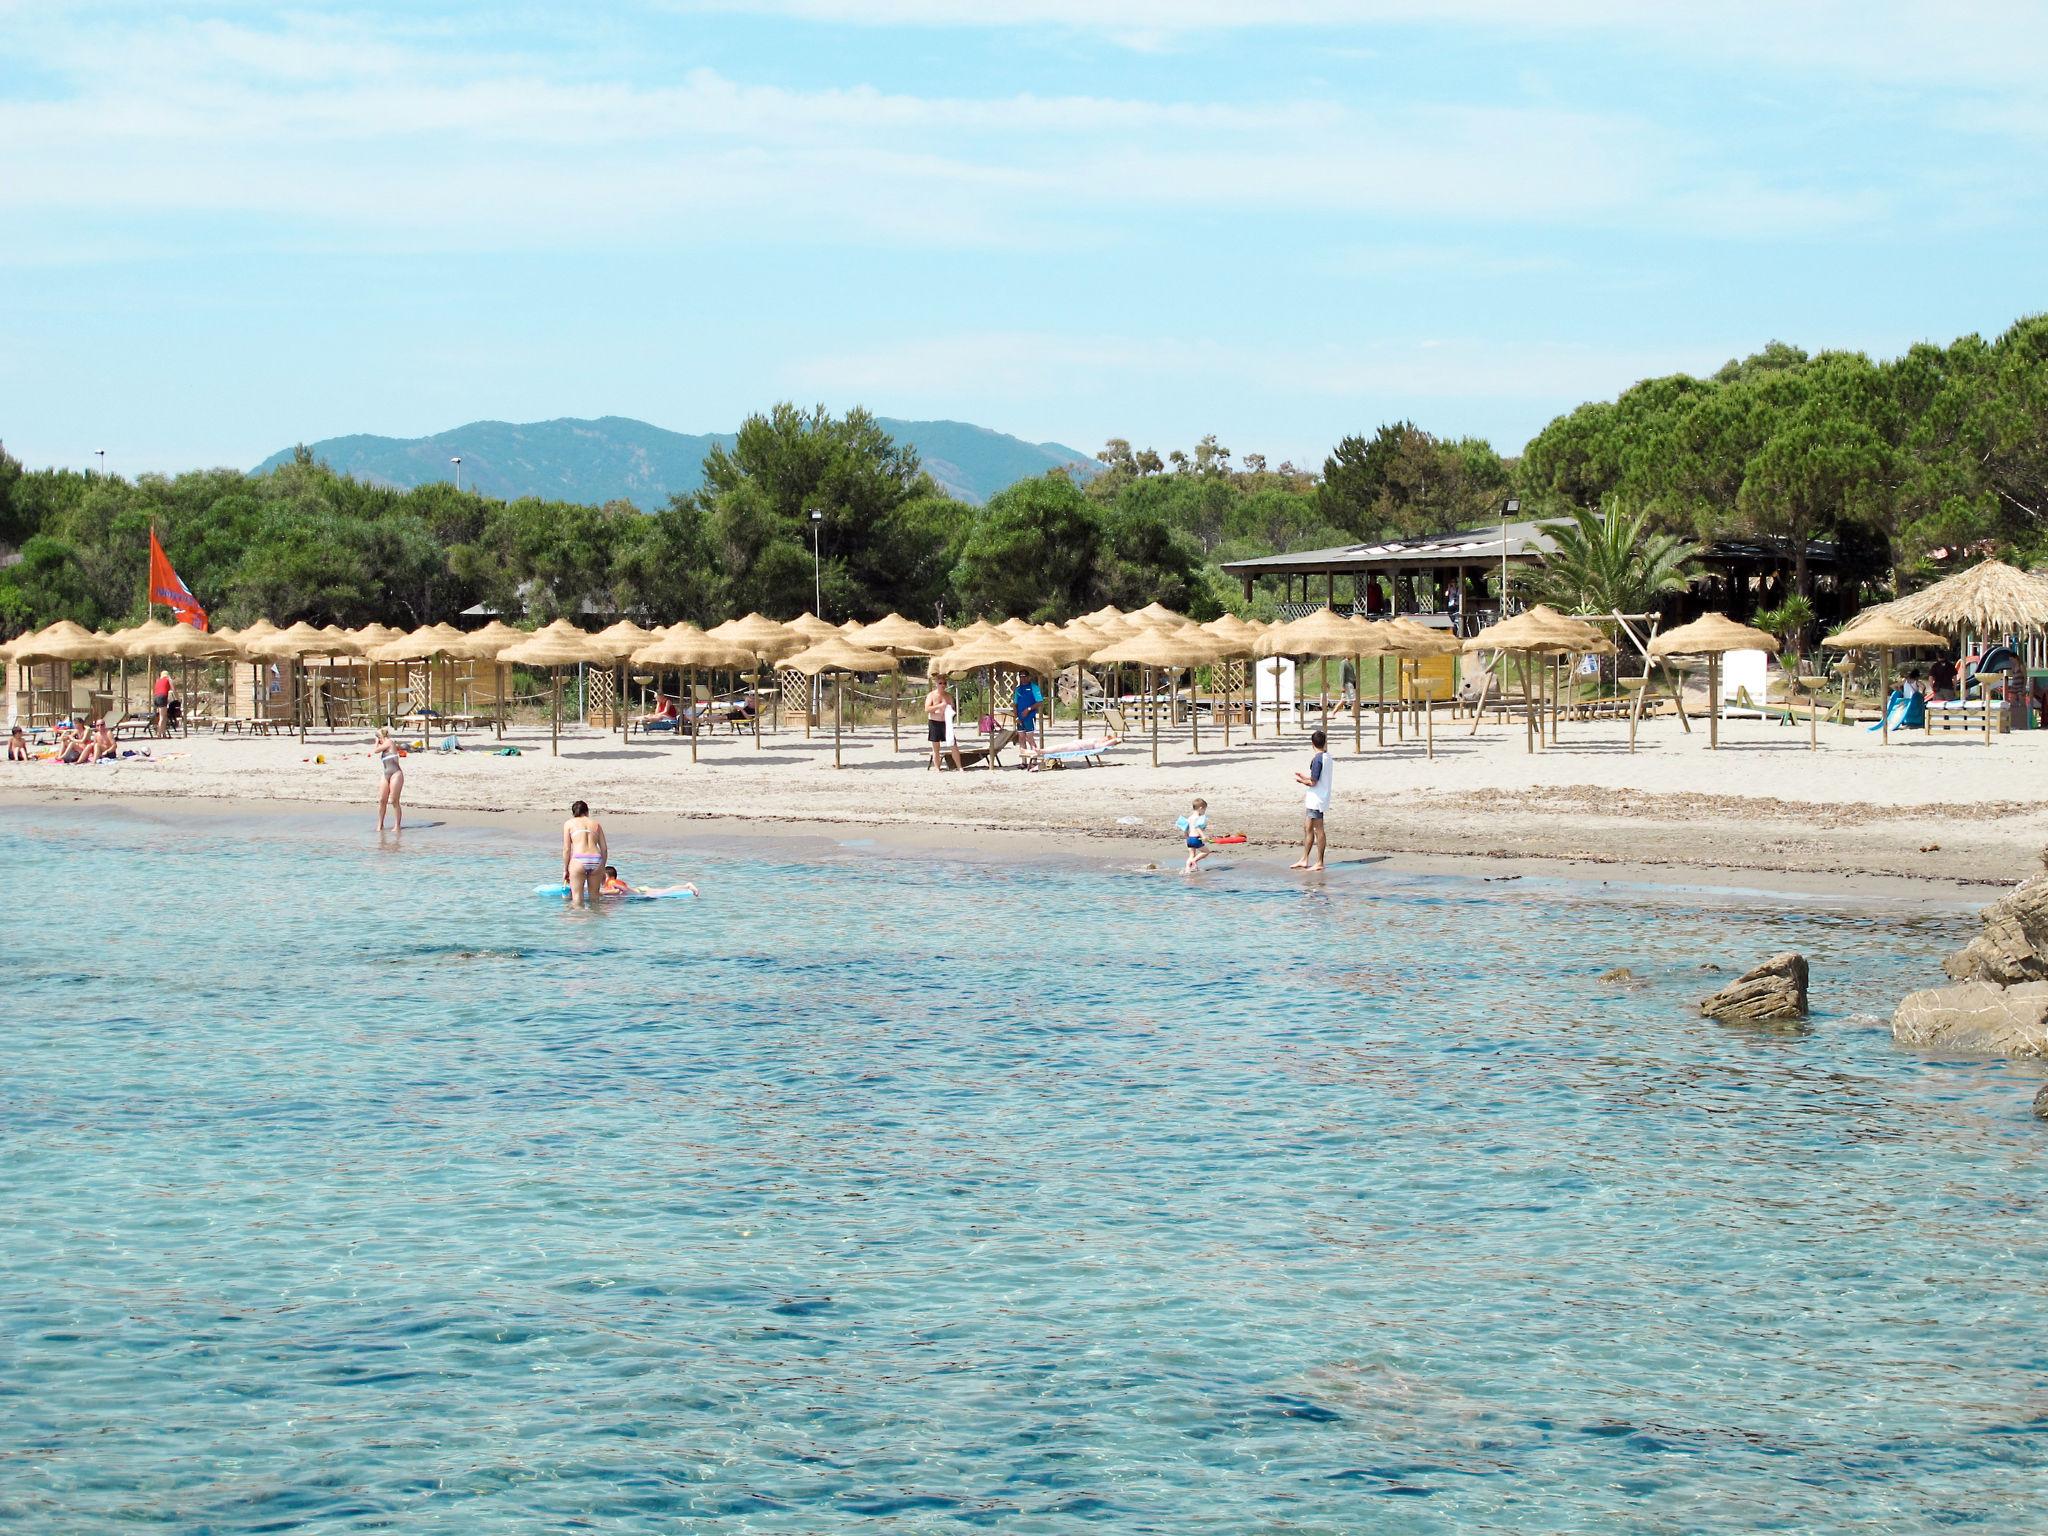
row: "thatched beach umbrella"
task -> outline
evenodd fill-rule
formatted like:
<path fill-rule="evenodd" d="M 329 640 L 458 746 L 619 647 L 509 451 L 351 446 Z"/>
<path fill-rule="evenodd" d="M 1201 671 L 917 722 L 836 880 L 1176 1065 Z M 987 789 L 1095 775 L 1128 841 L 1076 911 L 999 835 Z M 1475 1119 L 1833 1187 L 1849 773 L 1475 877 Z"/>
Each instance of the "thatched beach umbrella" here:
<path fill-rule="evenodd" d="M 1462 650 L 1467 653 L 1497 651 L 1516 658 L 1523 685 L 1525 720 L 1525 751 L 1534 752 L 1540 737 L 1536 722 L 1537 706 L 1531 679 L 1530 661 L 1533 656 L 1554 654 L 1567 644 L 1539 613 L 1526 611 L 1486 627 L 1462 643 Z M 1475 709 L 1471 734 L 1476 734 L 1480 720 L 1480 711 Z"/>
<path fill-rule="evenodd" d="M 694 672 L 699 668 L 724 668 L 743 669 L 753 662 L 753 653 L 740 646 L 714 638 L 688 624 L 678 624 L 631 655 L 633 665 L 662 669 L 674 669 L 684 673 L 684 694 L 694 702 Z M 704 718 L 700 715 L 689 721 L 691 762 L 697 762 Z"/>
<path fill-rule="evenodd" d="M 1158 767 L 1158 712 L 1154 676 L 1161 670 L 1172 672 L 1203 665 L 1220 655 L 1220 642 L 1192 626 L 1179 629 L 1146 628 L 1108 644 L 1089 659 L 1100 665 L 1136 665 L 1146 670 L 1145 687 L 1149 714 L 1153 767 Z M 1198 752 L 1199 731 L 1196 727 L 1195 740 Z"/>
<path fill-rule="evenodd" d="M 563 619 L 558 619 L 500 651 L 498 660 L 507 664 L 547 668 L 551 674 L 551 755 L 559 754 L 560 692 L 560 668 L 609 659 L 608 650 L 591 646 L 591 635 Z"/>
<path fill-rule="evenodd" d="M 1946 648 L 1949 642 L 1945 636 L 1901 621 L 1895 615 L 1887 613 L 1873 617 L 1862 617 L 1862 622 L 1848 626 L 1822 641 L 1825 647 L 1840 650 L 1875 650 L 1880 658 L 1880 729 L 1883 742 L 1889 744 L 1889 681 L 1892 652 L 1903 649 Z M 1986 718 L 1987 742 L 1990 738 L 1990 716 L 1987 702 Z"/>
<path fill-rule="evenodd" d="M 1991 639 L 2048 628 L 2048 582 L 1993 559 L 1986 561 L 1883 606 L 1883 615 L 1907 625 L 1948 634 Z"/>
<path fill-rule="evenodd" d="M 1259 637 L 1254 646 L 1255 653 L 1262 658 L 1296 657 L 1326 660 L 1353 656 L 1363 638 L 1348 616 L 1337 614 L 1332 608 L 1324 607 L 1302 618 L 1274 627 Z M 1321 680 L 1321 711 L 1325 731 L 1328 724 L 1327 666 Z M 1279 693 L 1275 688 L 1275 735 L 1279 733 L 1280 710 Z"/>
<path fill-rule="evenodd" d="M 31 718 L 35 714 L 34 701 L 39 691 L 51 697 L 54 720 L 61 696 L 61 713 L 70 714 L 72 694 L 71 664 L 79 662 L 102 662 L 119 659 L 123 654 L 121 645 L 110 636 L 89 631 L 73 621 L 61 620 L 16 641 L 12 649 L 17 663 L 30 667 L 41 662 L 50 669 L 50 686 L 38 691 L 30 680 Z"/>
<path fill-rule="evenodd" d="M 834 751 L 835 769 L 843 766 L 841 751 L 844 679 L 848 673 L 881 673 L 895 671 L 899 664 L 896 658 L 884 652 L 853 645 L 836 633 L 787 659 L 782 665 L 815 680 L 830 671 L 839 679 L 835 691 L 835 728 Z"/>
<path fill-rule="evenodd" d="M 608 653 L 614 673 L 613 719 L 624 737 L 629 728 L 629 712 L 627 706 L 627 664 L 631 655 L 661 637 L 656 632 L 645 628 L 630 619 L 623 618 L 591 636 L 592 647 Z"/>
<path fill-rule="evenodd" d="M 303 661 L 309 656 L 326 654 L 331 639 L 303 619 L 284 630 L 250 640 L 245 635 L 239 638 L 239 648 L 247 655 L 261 659 L 284 661 L 291 666 L 293 716 L 302 742 L 306 739 L 309 712 L 306 706 Z"/>
<path fill-rule="evenodd" d="M 1673 656 L 1704 655 L 1708 658 L 1709 724 L 1710 749 L 1718 747 L 1718 692 L 1720 657 L 1730 651 L 1760 650 L 1773 655 L 1779 650 L 1779 641 L 1773 636 L 1719 614 L 1709 614 L 1653 638 L 1648 648 L 1652 660 Z"/>
<path fill-rule="evenodd" d="M 760 684 L 760 671 L 763 665 L 771 665 L 805 647 L 806 639 L 789 627 L 753 612 L 740 619 L 725 621 L 707 632 L 710 636 L 739 646 L 748 651 L 755 661 L 755 688 L 758 696 Z M 754 734 L 756 749 L 760 750 L 760 714 L 757 697 L 754 715 Z M 779 729 L 781 691 L 778 686 L 773 699 Z"/>
<path fill-rule="evenodd" d="M 908 619 L 892 611 L 882 619 L 870 624 L 854 626 L 846 636 L 850 643 L 868 649 L 882 651 L 901 660 L 913 657 L 929 657 L 951 647 L 951 638 Z M 892 750 L 900 750 L 900 669 L 891 672 L 891 716 Z"/>

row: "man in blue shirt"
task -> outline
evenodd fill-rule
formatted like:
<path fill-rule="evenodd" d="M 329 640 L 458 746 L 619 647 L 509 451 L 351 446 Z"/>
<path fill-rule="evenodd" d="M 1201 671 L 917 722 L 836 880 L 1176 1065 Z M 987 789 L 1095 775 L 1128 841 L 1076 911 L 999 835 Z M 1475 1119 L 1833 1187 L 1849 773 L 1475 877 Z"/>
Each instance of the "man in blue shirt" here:
<path fill-rule="evenodd" d="M 1021 674 L 1013 694 L 1013 706 L 1019 743 L 1027 750 L 1037 751 L 1038 712 L 1042 701 L 1042 695 L 1035 681 Z"/>

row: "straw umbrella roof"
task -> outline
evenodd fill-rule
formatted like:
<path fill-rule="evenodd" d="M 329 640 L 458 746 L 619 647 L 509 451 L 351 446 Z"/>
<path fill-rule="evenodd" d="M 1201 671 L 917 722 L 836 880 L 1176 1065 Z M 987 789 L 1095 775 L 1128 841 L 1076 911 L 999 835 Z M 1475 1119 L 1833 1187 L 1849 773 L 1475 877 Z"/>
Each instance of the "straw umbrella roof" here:
<path fill-rule="evenodd" d="M 2048 582 L 1998 561 L 1988 560 L 1884 606 L 1889 615 L 1907 624 L 1950 633 L 1964 631 L 1985 636 L 2048 627 Z"/>
<path fill-rule="evenodd" d="M 1616 648 L 1611 639 L 1595 626 L 1578 617 L 1563 614 L 1545 604 L 1536 604 L 1527 610 L 1527 615 L 1541 634 L 1555 639 L 1561 649 L 1588 654 L 1612 654 Z M 1395 621 L 1409 623 L 1411 628 L 1427 633 L 1410 621 Z"/>
<path fill-rule="evenodd" d="M 352 631 L 353 638 L 366 654 L 375 647 L 392 640 L 402 638 L 405 632 L 394 627 L 373 621 Z"/>
<path fill-rule="evenodd" d="M 603 647 L 613 661 L 622 661 L 660 638 L 655 631 L 649 630 L 629 619 L 623 619 L 589 637 L 593 647 Z"/>
<path fill-rule="evenodd" d="M 1226 649 L 1226 645 L 1193 625 L 1177 628 L 1151 627 L 1113 641 L 1095 653 L 1090 659 L 1103 665 L 1118 664 L 1171 668 L 1202 665 L 1221 658 Z"/>
<path fill-rule="evenodd" d="M 839 635 L 838 627 L 814 614 L 806 612 L 788 623 L 787 628 L 808 640 L 815 642 Z"/>
<path fill-rule="evenodd" d="M 692 626 L 679 625 L 630 654 L 632 665 L 665 668 L 745 668 L 754 661 L 754 653 L 743 646 L 711 636 Z"/>
<path fill-rule="evenodd" d="M 1945 637 L 1929 630 L 1906 624 L 1888 614 L 1872 616 L 1858 615 L 1861 622 L 1848 626 L 1822 641 L 1824 646 L 1834 649 L 1893 649 L 1944 648 L 1950 643 Z"/>
<path fill-rule="evenodd" d="M 330 654 L 341 656 L 354 656 L 362 653 L 365 645 L 355 633 L 335 624 L 320 627 L 320 633 L 328 639 L 332 648 Z"/>
<path fill-rule="evenodd" d="M 172 626 L 151 616 L 140 624 L 112 632 L 107 638 L 119 647 L 119 654 L 132 658 L 150 655 L 149 643 L 165 634 Z"/>
<path fill-rule="evenodd" d="M 426 626 L 367 648 L 365 654 L 372 660 L 382 662 L 418 661 L 451 654 L 450 647 L 461 643 L 467 638 L 458 632 L 443 634 L 438 627 Z"/>
<path fill-rule="evenodd" d="M 289 659 L 326 653 L 333 642 L 318 629 L 302 619 L 285 630 L 259 636 L 252 641 L 246 632 L 238 638 L 239 648 L 247 654 L 268 659 Z"/>
<path fill-rule="evenodd" d="M 899 656 L 929 656 L 945 649 L 952 643 L 949 637 L 892 612 L 882 619 L 861 627 L 847 638 L 869 649 L 884 650 Z"/>
<path fill-rule="evenodd" d="M 753 612 L 740 619 L 726 621 L 708 631 L 711 636 L 744 647 L 755 657 L 771 660 L 791 654 L 804 647 L 807 637 L 788 626 L 772 620 L 757 612 Z"/>
<path fill-rule="evenodd" d="M 280 632 L 279 627 L 264 617 L 260 617 L 238 631 L 230 631 L 237 644 L 245 649 L 254 641 Z"/>
<path fill-rule="evenodd" d="M 116 659 L 124 653 L 112 636 L 96 634 L 69 620 L 61 620 L 14 642 L 12 649 L 15 661 L 94 661 Z"/>
<path fill-rule="evenodd" d="M 1263 627 L 1247 621 L 1227 612 L 1214 619 L 1202 623 L 1198 627 L 1217 638 L 1229 641 L 1242 641 L 1248 645 L 1263 632 Z"/>
<path fill-rule="evenodd" d="M 954 644 L 961 644 L 969 640 L 982 638 L 990 634 L 1000 632 L 984 618 L 977 618 L 968 624 L 952 632 Z"/>
<path fill-rule="evenodd" d="M 201 631 L 190 625 L 180 623 L 168 626 L 166 633 L 156 638 L 149 647 L 149 654 L 162 658 L 189 661 L 230 660 L 241 653 L 237 642 L 224 635 Z"/>
<path fill-rule="evenodd" d="M 1031 632 L 1035 628 L 1029 621 L 1017 616 L 1011 616 L 993 627 L 1006 634 L 1017 635 Z"/>
<path fill-rule="evenodd" d="M 780 667 L 812 676 L 829 671 L 856 672 L 886 672 L 898 670 L 898 659 L 884 652 L 858 646 L 835 633 L 780 663 Z"/>
<path fill-rule="evenodd" d="M 1114 605 L 1105 605 L 1094 612 L 1081 616 L 1087 622 L 1098 625 L 1105 622 L 1116 623 L 1125 619 L 1125 614 Z"/>
<path fill-rule="evenodd" d="M 72 621 L 60 620 L 17 643 L 15 649 L 16 660 L 73 661 L 93 661 L 117 659 L 122 653 L 119 643 L 111 636 L 89 631 Z"/>
<path fill-rule="evenodd" d="M 1759 650 L 1775 654 L 1780 648 L 1779 640 L 1765 632 L 1736 622 L 1723 615 L 1709 614 L 1653 638 L 1648 648 L 1650 656 L 1658 658 L 1675 655 L 1710 655 L 1739 650 Z"/>
<path fill-rule="evenodd" d="M 444 644 L 442 654 L 454 661 L 496 660 L 502 650 L 525 639 L 527 633 L 494 619 L 480 629 L 472 632 L 461 632 Z"/>
<path fill-rule="evenodd" d="M 610 658 L 608 652 L 591 644 L 592 635 L 563 619 L 558 619 L 499 651 L 497 659 L 502 662 L 549 669 L 589 662 L 607 662 Z"/>
<path fill-rule="evenodd" d="M 1189 625 L 1193 621 L 1156 601 L 1125 616 L 1129 621 L 1150 626 L 1163 626 L 1177 628 Z"/>
<path fill-rule="evenodd" d="M 1356 655 L 1360 637 L 1350 620 L 1326 607 L 1302 618 L 1269 630 L 1255 641 L 1254 652 L 1261 657 L 1284 656 L 1338 657 Z"/>
<path fill-rule="evenodd" d="M 1530 610 L 1525 611 L 1486 627 L 1463 642 L 1462 649 L 1468 653 L 1497 650 L 1520 652 L 1555 652 L 1572 649 L 1574 642 L 1562 636 L 1542 615 Z"/>
<path fill-rule="evenodd" d="M 1034 630 L 1015 634 L 994 634 L 959 647 L 945 654 L 943 670 L 947 672 L 972 670 L 984 667 L 1004 667 L 1050 675 L 1077 658 L 1073 642 L 1058 643 Z"/>
<path fill-rule="evenodd" d="M 1403 655 L 1411 658 L 1456 653 L 1463 648 L 1459 639 L 1448 630 L 1435 629 L 1404 617 L 1396 617 L 1386 620 L 1358 620 L 1384 632 L 1389 653 Z"/>

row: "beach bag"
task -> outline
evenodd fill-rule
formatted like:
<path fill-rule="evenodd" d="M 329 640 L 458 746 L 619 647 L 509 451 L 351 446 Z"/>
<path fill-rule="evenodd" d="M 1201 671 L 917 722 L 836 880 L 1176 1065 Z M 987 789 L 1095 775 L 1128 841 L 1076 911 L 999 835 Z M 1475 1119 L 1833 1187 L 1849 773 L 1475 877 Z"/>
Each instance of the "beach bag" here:
<path fill-rule="evenodd" d="M 995 732 L 995 721 L 993 715 L 983 715 L 978 722 L 978 731 L 985 736 L 993 736 Z"/>

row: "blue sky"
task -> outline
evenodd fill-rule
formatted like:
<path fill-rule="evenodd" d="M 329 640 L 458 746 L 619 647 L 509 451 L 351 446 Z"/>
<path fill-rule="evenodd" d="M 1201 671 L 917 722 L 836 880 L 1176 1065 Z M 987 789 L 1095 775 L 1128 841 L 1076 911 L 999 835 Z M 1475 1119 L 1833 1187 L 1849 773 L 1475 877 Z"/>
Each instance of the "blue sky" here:
<path fill-rule="evenodd" d="M 1214 430 L 1231 449 L 1316 464 L 1338 436 L 1400 417 L 1514 450 L 1556 412 L 1658 372 L 1710 369 L 1773 338 L 1880 353 L 2004 325 L 2042 307 L 2048 6 L 2007 1 L 1585 0 L 678 0 L 593 6 L 0 2 L 0 438 L 26 462 L 84 464 L 102 446 L 119 472 L 254 462 L 281 445 L 359 430 L 412 436 L 480 418 L 629 415 L 681 430 L 725 428 L 779 398 L 966 420 L 1091 449 L 1114 433 L 1166 451 Z"/>

